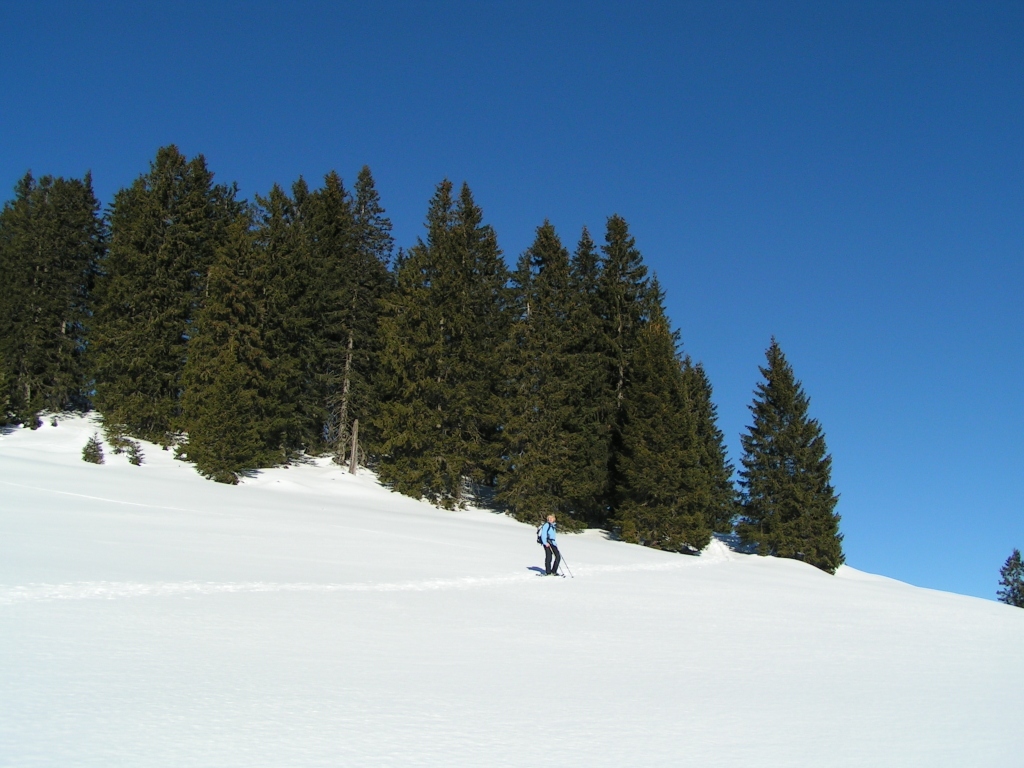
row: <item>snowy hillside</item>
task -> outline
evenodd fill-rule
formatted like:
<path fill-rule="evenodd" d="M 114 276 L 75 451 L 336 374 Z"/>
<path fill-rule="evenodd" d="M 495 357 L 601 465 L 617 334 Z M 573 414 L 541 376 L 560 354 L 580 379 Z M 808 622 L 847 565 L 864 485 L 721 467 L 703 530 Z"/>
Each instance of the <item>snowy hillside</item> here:
<path fill-rule="evenodd" d="M 1024 611 L 988 601 L 920 589 L 844 567 L 835 578 L 797 562 L 738 555 L 716 541 L 700 558 L 671 555 L 608 540 L 599 532 L 560 537 L 574 580 L 537 577 L 541 554 L 531 528 L 486 511 L 447 512 L 385 491 L 368 475 L 353 477 L 326 463 L 266 471 L 234 488 L 210 482 L 148 443 L 141 468 L 109 453 L 102 467 L 79 458 L 94 425 L 75 419 L 0 436 L 0 766 L 760 766 L 980 766 L 1021 764 L 1024 742 Z"/>

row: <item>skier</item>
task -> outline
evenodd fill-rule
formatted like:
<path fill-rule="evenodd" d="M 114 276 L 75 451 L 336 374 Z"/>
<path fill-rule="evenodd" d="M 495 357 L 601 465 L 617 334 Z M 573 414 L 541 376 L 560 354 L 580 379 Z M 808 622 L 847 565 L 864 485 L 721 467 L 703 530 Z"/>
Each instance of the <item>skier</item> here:
<path fill-rule="evenodd" d="M 545 569 L 546 575 L 558 575 L 558 570 L 561 558 L 556 542 L 556 519 L 554 514 L 547 515 L 547 522 L 542 525 L 539 534 L 539 538 L 545 549 Z M 552 568 L 552 557 L 554 557 L 554 562 Z"/>

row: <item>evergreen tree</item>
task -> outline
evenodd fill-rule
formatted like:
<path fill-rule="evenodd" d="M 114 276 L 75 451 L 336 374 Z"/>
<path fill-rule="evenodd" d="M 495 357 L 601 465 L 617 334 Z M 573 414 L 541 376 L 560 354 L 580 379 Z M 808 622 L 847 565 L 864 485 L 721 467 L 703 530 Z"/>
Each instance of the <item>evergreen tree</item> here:
<path fill-rule="evenodd" d="M 375 438 L 372 431 L 373 417 L 377 409 L 376 394 L 371 384 L 376 374 L 379 351 L 378 329 L 382 302 L 392 288 L 391 276 L 388 270 L 392 252 L 391 222 L 385 215 L 370 169 L 364 166 L 358 175 L 354 190 L 351 248 L 344 266 L 335 303 L 338 308 L 338 326 L 344 351 L 339 367 L 340 375 L 333 378 L 329 404 L 337 425 L 336 457 L 341 462 L 351 433 L 352 421 L 362 415 L 363 442 L 373 445 Z"/>
<path fill-rule="evenodd" d="M 614 517 L 613 504 L 623 480 L 619 476 L 618 458 L 622 450 L 622 425 L 625 417 L 624 402 L 631 361 L 636 349 L 640 332 L 649 318 L 645 314 L 652 305 L 646 267 L 623 218 L 613 215 L 608 219 L 602 255 L 600 276 L 596 296 L 598 312 L 603 321 L 598 338 L 606 375 L 605 386 L 599 396 L 600 409 L 606 414 L 609 442 L 606 497 L 608 501 L 608 514 Z M 606 519 L 594 521 L 602 526 Z"/>
<path fill-rule="evenodd" d="M 182 423 L 187 428 L 187 442 L 178 448 L 179 456 L 193 462 L 202 474 L 219 482 L 236 483 L 242 471 L 271 464 L 284 458 L 269 445 L 280 426 L 274 418 L 281 403 L 272 390 L 273 380 L 268 374 L 273 364 L 266 354 L 260 324 L 265 304 L 262 298 L 260 253 L 245 219 L 239 217 L 231 228 L 226 245 L 220 248 L 214 264 L 209 268 L 205 303 L 197 317 L 189 347 L 189 357 L 183 373 Z"/>
<path fill-rule="evenodd" d="M 117 193 L 110 214 L 110 247 L 97 288 L 96 312 L 90 350 L 95 374 L 95 403 L 108 423 L 122 425 L 129 433 L 168 445 L 180 424 L 181 379 L 187 357 L 187 348 L 214 253 L 224 244 L 229 225 L 240 214 L 234 188 L 215 184 L 201 154 L 189 161 L 173 145 L 159 149 L 148 173 Z"/>
<path fill-rule="evenodd" d="M 997 594 L 1000 601 L 1013 606 L 1024 608 L 1024 563 L 1019 550 L 1015 548 L 1000 570 L 1000 588 Z"/>
<path fill-rule="evenodd" d="M 84 358 L 92 282 L 105 247 L 105 232 L 88 173 L 82 180 L 44 177 L 37 181 L 28 173 L 15 187 L 15 198 L 0 211 L 0 268 L 4 277 L 0 284 L 0 350 L 7 362 L 7 378 L 3 396 L 14 411 L 16 419 L 34 427 L 39 424 L 39 411 L 88 408 L 88 380 Z"/>
<path fill-rule="evenodd" d="M 82 452 L 82 458 L 85 462 L 97 464 L 103 464 L 105 460 L 101 442 L 97 435 L 93 435 L 87 442 Z"/>
<path fill-rule="evenodd" d="M 353 202 L 339 175 L 332 171 L 325 176 L 323 188 L 310 193 L 295 195 L 299 210 L 305 254 L 305 268 L 298 274 L 296 286 L 302 293 L 296 304 L 302 313 L 299 321 L 305 328 L 299 340 L 305 385 L 300 407 L 306 442 L 314 450 L 336 449 L 346 439 L 339 428 L 337 406 L 343 384 L 347 336 L 345 322 L 352 310 L 352 266 L 355 243 Z"/>
<path fill-rule="evenodd" d="M 298 204 L 276 183 L 265 198 L 257 196 L 252 230 L 242 227 L 233 231 L 233 244 L 225 267 L 231 268 L 233 261 L 248 265 L 245 271 L 234 269 L 234 290 L 249 296 L 249 312 L 231 315 L 238 332 L 252 340 L 245 347 L 260 350 L 249 362 L 259 382 L 260 432 L 265 447 L 264 458 L 272 463 L 283 461 L 300 449 L 315 444 L 319 423 L 310 424 L 309 413 L 311 409 L 304 399 L 309 391 L 304 355 L 317 320 L 309 311 L 307 297 L 313 280 L 302 230 L 302 217 Z M 297 198 L 303 195 L 301 179 L 293 188 Z"/>
<path fill-rule="evenodd" d="M 687 373 L 677 353 L 678 334 L 671 331 L 663 310 L 661 293 L 655 281 L 651 289 L 649 319 L 640 330 L 630 361 L 630 373 L 623 390 L 620 452 L 617 460 L 618 480 L 615 524 L 624 540 L 673 551 L 701 551 L 711 538 L 712 479 L 706 465 L 706 443 L 698 434 L 697 409 L 694 402 L 695 388 L 689 385 Z"/>
<path fill-rule="evenodd" d="M 744 491 L 742 519 L 736 529 L 745 542 L 757 544 L 760 554 L 801 559 L 832 574 L 844 562 L 839 529 L 840 516 L 833 511 L 838 500 L 831 485 L 831 457 L 827 452 L 824 435 L 818 422 L 808 417 L 809 400 L 774 337 L 767 352 L 767 367 L 759 368 L 765 380 L 758 384 L 752 406 L 753 424 L 742 438 L 744 452 L 740 482 Z"/>
<path fill-rule="evenodd" d="M 717 427 L 717 409 L 712 400 L 712 386 L 701 363 L 694 365 L 687 355 L 683 361 L 683 372 L 689 395 L 689 402 L 696 420 L 696 433 L 700 446 L 700 464 L 705 475 L 704 481 L 707 487 L 707 505 L 705 513 L 708 526 L 716 533 L 732 533 L 733 523 L 739 511 L 737 493 L 732 481 L 733 465 L 728 461 L 723 432 Z"/>
<path fill-rule="evenodd" d="M 505 337 L 504 310 L 507 274 L 493 230 L 485 224 L 466 184 L 455 201 L 450 181 L 439 185 L 428 210 L 426 241 L 420 240 L 398 264 L 396 292 L 388 299 L 380 330 L 381 353 L 378 386 L 382 399 L 373 423 L 379 435 L 380 477 L 403 493 L 453 506 L 463 503 L 465 482 L 490 483 L 497 469 L 500 454 L 498 390 L 501 368 L 500 341 Z"/>
<path fill-rule="evenodd" d="M 334 450 L 338 462 L 345 459 L 353 419 L 362 417 L 363 442 L 373 436 L 367 420 L 375 408 L 376 396 L 372 386 L 378 352 L 377 336 L 382 299 L 391 288 L 392 279 L 388 269 L 392 248 L 391 225 L 380 202 L 370 170 L 365 166 L 358 175 L 354 195 L 349 193 L 337 172 L 327 174 L 322 188 L 310 193 L 302 182 L 294 188 L 299 226 L 304 252 L 295 284 L 300 293 L 293 302 L 299 313 L 297 327 L 306 326 L 298 339 L 305 383 L 300 405 L 306 447 Z"/>
<path fill-rule="evenodd" d="M 2 351 L 0 351 L 0 426 L 6 425 L 14 418 L 11 410 L 10 393 L 10 387 L 11 375 Z"/>
<path fill-rule="evenodd" d="M 575 458 L 576 472 L 569 496 L 576 515 L 591 525 L 603 525 L 607 523 L 611 503 L 609 474 L 612 440 L 612 422 L 616 407 L 613 388 L 610 382 L 605 329 L 606 315 L 603 310 L 601 260 L 585 226 L 571 261 L 567 351 L 572 361 L 568 368 L 566 385 L 573 401 L 565 434 L 568 444 L 567 453 Z"/>
<path fill-rule="evenodd" d="M 563 528 L 583 527 L 583 517 L 575 487 L 578 475 L 586 470 L 587 454 L 577 452 L 580 393 L 573 380 L 576 358 L 569 323 L 573 305 L 569 255 L 549 221 L 538 228 L 533 245 L 522 255 L 512 279 L 511 305 L 514 318 L 505 347 L 503 449 L 503 469 L 499 479 L 499 498 L 520 519 L 539 524 L 551 512 L 559 513 Z"/>

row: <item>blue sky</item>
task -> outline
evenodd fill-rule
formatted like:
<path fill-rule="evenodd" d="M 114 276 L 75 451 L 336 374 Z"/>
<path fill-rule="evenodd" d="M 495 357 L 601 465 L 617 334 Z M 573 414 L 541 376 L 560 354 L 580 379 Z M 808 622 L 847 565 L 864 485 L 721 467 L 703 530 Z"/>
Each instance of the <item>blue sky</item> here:
<path fill-rule="evenodd" d="M 1023 452 L 1024 308 L 1024 3 L 751 3 L 68 3 L 3 1 L 0 8 L 0 180 L 8 191 L 25 171 L 76 177 L 90 169 L 103 202 L 145 170 L 159 145 L 175 143 L 187 154 L 203 153 L 220 181 L 237 181 L 244 197 L 335 169 L 350 181 L 364 163 L 371 166 L 401 246 L 415 242 L 434 186 L 443 178 L 469 182 L 511 264 L 547 217 L 571 245 L 585 223 L 598 238 L 612 212 L 625 216 L 649 267 L 658 274 L 687 352 L 707 366 L 734 462 L 765 349 L 774 333 L 803 382 L 829 442 L 849 564 L 924 586 L 993 598 L 1000 566 L 1014 547 L 1024 548 Z"/>

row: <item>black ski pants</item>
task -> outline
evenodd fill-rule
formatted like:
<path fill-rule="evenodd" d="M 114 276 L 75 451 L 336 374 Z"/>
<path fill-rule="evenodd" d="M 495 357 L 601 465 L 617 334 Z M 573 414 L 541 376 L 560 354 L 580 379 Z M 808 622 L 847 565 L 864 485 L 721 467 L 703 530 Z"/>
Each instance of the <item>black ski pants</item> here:
<path fill-rule="evenodd" d="M 545 570 L 547 574 L 555 574 L 557 573 L 561 558 L 557 546 L 553 545 L 545 545 Z M 552 557 L 554 557 L 554 563 L 552 568 Z"/>

